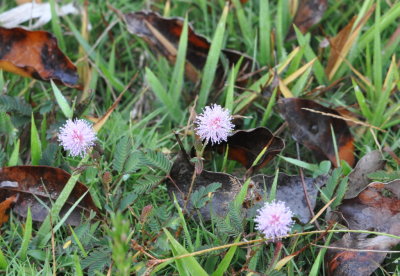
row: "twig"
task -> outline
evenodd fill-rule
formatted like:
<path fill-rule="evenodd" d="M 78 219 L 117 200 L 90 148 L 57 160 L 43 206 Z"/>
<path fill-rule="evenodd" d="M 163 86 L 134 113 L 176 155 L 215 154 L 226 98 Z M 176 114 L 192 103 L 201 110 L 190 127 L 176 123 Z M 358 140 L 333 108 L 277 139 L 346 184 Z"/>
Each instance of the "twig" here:
<path fill-rule="evenodd" d="M 376 129 L 383 132 L 387 132 L 386 131 L 380 128 L 364 122 L 354 119 L 330 113 L 323 112 L 308 108 L 302 108 L 300 109 L 306 110 L 310 112 L 316 113 L 321 115 L 335 118 L 343 120 L 352 122 L 356 124 L 362 125 L 367 127 Z"/>
<path fill-rule="evenodd" d="M 311 245 L 319 248 L 323 248 L 337 250 L 353 252 L 363 252 L 382 253 L 386 253 L 393 254 L 400 253 L 400 251 L 382 250 L 364 249 L 347 248 L 343 247 L 335 247 L 331 246 L 319 245 L 312 243 L 309 244 Z"/>
<path fill-rule="evenodd" d="M 396 162 L 399 166 L 400 164 L 400 159 L 393 151 L 389 146 L 385 146 L 383 150 L 389 154 Z"/>
<path fill-rule="evenodd" d="M 57 267 L 56 263 L 55 246 L 55 240 L 53 228 L 53 225 L 51 213 L 49 213 L 49 216 L 51 228 L 51 243 L 52 249 L 53 267 L 53 276 L 56 276 Z"/>
<path fill-rule="evenodd" d="M 247 241 L 233 243 L 205 249 L 185 254 L 173 257 L 162 259 L 153 259 L 148 262 L 148 268 L 145 272 L 150 272 L 153 267 L 157 265 L 165 262 L 172 261 L 195 256 L 214 251 L 229 248 L 235 246 L 243 246 L 265 242 L 272 240 L 270 239 L 262 238 L 258 239 Z M 359 233 L 376 235 L 385 236 L 393 238 L 400 240 L 400 236 L 395 235 L 381 232 L 370 231 L 364 230 L 355 230 L 345 229 L 331 230 L 329 229 L 297 233 L 287 235 L 276 238 L 281 239 L 285 238 L 294 237 L 304 236 L 312 234 L 324 234 L 317 238 L 314 242 L 317 241 L 323 237 L 328 233 Z M 306 249 L 302 248 L 304 249 L 299 249 L 304 251 Z"/>
<path fill-rule="evenodd" d="M 316 216 L 315 215 L 310 201 L 305 182 L 304 175 L 303 171 L 301 167 L 299 167 L 299 171 L 303 188 L 304 194 L 308 208 L 312 218 Z M 300 152 L 299 145 L 296 141 L 297 160 L 301 160 L 300 156 Z M 316 221 L 315 220 L 315 224 L 318 229 L 321 230 L 319 223 Z"/>

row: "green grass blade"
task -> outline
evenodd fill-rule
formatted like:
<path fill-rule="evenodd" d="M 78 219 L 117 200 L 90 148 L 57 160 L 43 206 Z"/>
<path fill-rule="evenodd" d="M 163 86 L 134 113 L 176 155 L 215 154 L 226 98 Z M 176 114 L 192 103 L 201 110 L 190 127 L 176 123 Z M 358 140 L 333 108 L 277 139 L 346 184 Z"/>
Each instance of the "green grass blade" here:
<path fill-rule="evenodd" d="M 287 13 L 288 8 L 288 4 L 287 0 L 278 0 L 277 8 L 276 23 L 276 47 L 279 59 L 279 60 L 284 59 L 287 55 L 287 53 L 284 46 L 284 41 L 286 32 L 285 31 L 285 21 Z"/>
<path fill-rule="evenodd" d="M 260 1 L 259 20 L 259 55 L 259 59 L 260 65 L 264 65 L 271 64 L 271 43 L 270 39 L 271 29 L 271 17 L 270 13 L 269 0 Z"/>
<path fill-rule="evenodd" d="M 238 0 L 233 0 L 233 3 L 235 8 L 236 14 L 240 29 L 247 47 L 245 48 L 251 48 L 252 44 L 252 39 L 253 41 L 254 35 L 252 29 L 251 22 L 252 21 L 247 18 L 246 18 L 243 7 L 240 1 Z"/>
<path fill-rule="evenodd" d="M 186 55 L 187 51 L 188 39 L 188 19 L 186 15 L 182 31 L 180 38 L 178 52 L 172 77 L 170 82 L 168 94 L 172 96 L 174 103 L 178 104 L 180 100 L 182 91 L 185 71 Z"/>
<path fill-rule="evenodd" d="M 316 276 L 321 275 L 319 272 L 319 270 L 324 261 L 324 257 L 327 250 L 327 248 L 321 248 L 319 252 L 317 257 L 316 257 L 310 272 L 309 276 Z M 325 243 L 325 246 L 329 246 L 331 238 L 332 238 L 333 234 L 334 233 L 329 233 Z"/>
<path fill-rule="evenodd" d="M 177 210 L 178 210 L 178 214 L 181 221 L 181 224 L 183 228 L 187 243 L 190 250 L 192 252 L 194 251 L 194 247 L 192 241 L 192 239 L 189 232 L 182 210 L 180 207 L 176 198 L 174 194 L 174 204 Z"/>
<path fill-rule="evenodd" d="M 212 274 L 212 276 L 223 276 L 227 271 L 230 266 L 233 257 L 237 249 L 237 246 L 231 246 L 228 251 L 220 263 L 217 268 Z M 236 244 L 240 239 L 240 236 L 238 236 L 235 241 Z"/>
<path fill-rule="evenodd" d="M 75 251 L 74 256 L 74 258 L 73 258 L 75 270 L 75 275 L 79 276 L 83 276 L 83 273 L 82 268 L 80 263 L 80 259 L 78 255 L 77 255 Z"/>
<path fill-rule="evenodd" d="M 65 16 L 64 19 L 67 23 L 69 28 L 70 28 L 76 39 L 80 44 L 91 59 L 95 60 L 97 65 L 104 76 L 110 83 L 111 85 L 119 91 L 123 91 L 124 89 L 124 84 L 107 69 L 108 65 L 107 64 L 99 53 L 93 50 L 91 46 L 88 43 L 82 36 L 79 31 L 68 17 L 69 16 Z"/>
<path fill-rule="evenodd" d="M 66 118 L 71 119 L 72 119 L 73 115 L 73 113 L 72 109 L 65 98 L 62 94 L 61 92 L 52 80 L 51 79 L 51 84 L 53 92 L 55 96 L 57 102 L 63 113 Z"/>
<path fill-rule="evenodd" d="M 235 80 L 236 76 L 234 68 L 232 68 L 227 83 L 228 81 L 228 86 L 226 90 L 225 107 L 227 109 L 231 112 L 233 111 L 234 97 L 234 92 Z"/>
<path fill-rule="evenodd" d="M 225 30 L 225 25 L 229 9 L 227 4 L 224 9 L 214 35 L 204 68 L 198 102 L 197 109 L 199 111 L 206 105 L 211 88 L 213 82 L 215 78 L 215 74 L 217 69 L 218 64 L 223 42 Z"/>
<path fill-rule="evenodd" d="M 182 116 L 182 112 L 173 100 L 170 94 L 167 93 L 167 92 L 159 80 L 152 71 L 148 68 L 146 68 L 146 77 L 152 89 L 152 90 L 157 97 L 163 104 L 170 115 L 171 119 L 175 120 L 176 122 L 180 121 Z"/>
<path fill-rule="evenodd" d="M 70 230 L 74 239 L 74 241 L 75 241 L 84 257 L 87 257 L 88 255 L 81 242 L 72 227 L 70 225 Z"/>
<path fill-rule="evenodd" d="M 56 36 L 59 48 L 63 51 L 67 50 L 66 49 L 64 38 L 61 27 L 60 20 L 58 14 L 56 10 L 56 1 L 54 0 L 50 0 L 51 16 L 51 20 L 52 30 L 55 35 Z"/>
<path fill-rule="evenodd" d="M 193 276 L 204 276 L 208 275 L 204 269 L 199 264 L 194 257 L 187 257 L 174 261 L 177 263 L 181 262 L 185 269 Z M 171 248 L 173 248 L 174 253 L 178 255 L 174 256 L 179 256 L 184 255 L 189 253 L 179 242 L 175 240 L 168 230 L 164 228 L 164 232 L 167 236 L 167 237 L 170 242 Z"/>
<path fill-rule="evenodd" d="M 271 188 L 270 193 L 269 200 L 271 201 L 275 199 L 276 197 L 277 186 L 278 182 L 279 174 L 279 168 L 277 168 L 275 174 Z"/>
<path fill-rule="evenodd" d="M 8 263 L 6 258 L 3 253 L 1 249 L 0 250 L 0 269 L 4 270 L 8 267 Z"/>
<path fill-rule="evenodd" d="M 35 123 L 34 118 L 32 113 L 31 122 L 31 161 L 32 165 L 38 165 L 41 158 L 42 152 L 41 148 L 41 144 L 39 136 Z"/>
<path fill-rule="evenodd" d="M 28 206 L 27 218 L 26 216 L 25 230 L 24 233 L 23 238 L 19 252 L 17 254 L 21 260 L 25 260 L 27 255 L 27 251 L 30 239 L 31 239 L 32 235 L 32 219 L 31 210 Z"/>
<path fill-rule="evenodd" d="M 20 139 L 18 139 L 14 146 L 14 148 L 11 155 L 7 165 L 10 166 L 16 166 L 18 163 L 19 152 L 20 146 Z"/>
<path fill-rule="evenodd" d="M 359 40 L 356 51 L 354 56 L 358 56 L 358 53 L 364 49 L 374 38 L 375 37 L 376 29 L 377 29 L 381 32 L 382 32 L 388 27 L 392 24 L 396 22 L 400 16 L 400 2 L 399 2 L 395 4 L 379 19 L 379 25 L 375 24 L 371 27 L 363 34 Z M 348 61 L 352 62 L 352 59 Z"/>
<path fill-rule="evenodd" d="M 295 31 L 298 42 L 301 47 L 304 48 L 304 54 L 307 60 L 307 62 L 309 62 L 317 57 L 310 45 L 310 36 L 309 34 L 303 35 L 300 31 L 295 25 L 294 27 Z M 326 84 L 328 79 L 325 72 L 324 68 L 318 58 L 314 63 L 313 66 L 313 71 L 317 79 L 319 84 L 323 85 Z"/>
<path fill-rule="evenodd" d="M 243 185 L 241 189 L 234 199 L 234 203 L 236 207 L 240 207 L 243 203 L 247 194 L 249 184 L 251 179 L 249 178 L 248 178 Z"/>
<path fill-rule="evenodd" d="M 374 79 L 375 93 L 379 96 L 382 92 L 382 59 L 381 44 L 380 29 L 375 27 L 374 32 L 374 61 L 373 68 L 374 76 L 373 74 Z M 380 26 L 380 1 L 376 1 L 377 3 L 375 13 L 375 24 L 376 26 Z"/>
<path fill-rule="evenodd" d="M 369 121 L 373 118 L 372 112 L 370 110 L 366 102 L 366 100 L 362 92 L 357 84 L 353 79 L 352 81 L 354 90 L 357 101 L 360 107 L 361 112 L 364 117 Z"/>

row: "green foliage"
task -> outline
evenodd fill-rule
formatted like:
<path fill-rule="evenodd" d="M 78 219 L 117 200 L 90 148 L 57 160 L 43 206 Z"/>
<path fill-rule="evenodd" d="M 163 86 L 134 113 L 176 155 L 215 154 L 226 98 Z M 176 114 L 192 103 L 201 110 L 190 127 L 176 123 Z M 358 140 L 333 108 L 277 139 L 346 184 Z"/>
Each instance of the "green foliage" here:
<path fill-rule="evenodd" d="M 130 152 L 131 146 L 130 140 L 128 136 L 124 136 L 126 137 L 121 138 L 116 147 L 114 154 L 113 165 L 113 169 L 121 173 L 123 172 L 125 163 L 128 157 Z"/>
<path fill-rule="evenodd" d="M 0 134 L 4 134 L 9 136 L 11 137 L 15 136 L 17 131 L 14 127 L 12 123 L 11 116 L 4 112 L 0 112 Z"/>
<path fill-rule="evenodd" d="M 195 276 L 208 275 L 194 257 L 186 257 L 188 258 L 179 259 L 175 260 L 175 262 L 179 271 L 180 275 L 190 275 Z M 167 236 L 170 243 L 173 255 L 176 256 L 187 254 L 189 253 L 179 242 L 175 240 L 168 230 L 164 228 L 164 231 Z"/>
<path fill-rule="evenodd" d="M 204 67 L 202 80 L 199 95 L 199 100 L 197 108 L 198 111 L 206 105 L 213 81 L 214 81 L 220 55 L 225 32 L 225 27 L 226 19 L 228 14 L 228 10 L 227 5 L 222 14 L 219 22 L 216 29 L 207 58 L 206 63 Z"/>
<path fill-rule="evenodd" d="M 128 234 L 130 230 L 130 222 L 120 213 L 116 213 L 118 214 L 113 214 L 111 218 L 113 227 L 110 232 L 110 236 L 112 239 L 112 258 L 117 269 L 117 275 L 129 275 L 130 268 L 131 262 L 131 253 L 129 252 L 130 246 L 130 238 Z"/>
<path fill-rule="evenodd" d="M 55 164 L 55 161 L 58 149 L 59 149 L 59 146 L 55 143 L 49 143 L 45 149 L 43 150 L 41 159 L 39 161 L 39 165 L 43 165 L 52 166 Z"/>
<path fill-rule="evenodd" d="M 120 140 L 117 144 L 114 154 L 113 165 L 113 169 L 117 171 L 117 172 L 121 174 L 132 173 L 138 170 L 141 166 L 141 153 L 131 148 L 133 147 L 129 137 L 125 136 L 120 139 Z"/>
<path fill-rule="evenodd" d="M 216 219 L 216 226 L 218 230 L 218 233 L 223 236 L 237 236 L 243 233 L 244 229 L 244 215 L 241 210 L 241 208 L 240 208 L 233 203 L 231 203 L 228 209 L 228 213 L 225 219 Z"/>
<path fill-rule="evenodd" d="M 367 175 L 372 181 L 376 181 L 389 182 L 395 180 L 400 179 L 400 172 L 398 171 L 388 172 L 380 170 L 369 174 Z"/>
<path fill-rule="evenodd" d="M 35 123 L 34 118 L 32 113 L 31 128 L 31 159 L 32 165 L 38 165 L 42 155 L 42 147 L 40 139 Z"/>
<path fill-rule="evenodd" d="M 138 195 L 143 194 L 150 191 L 153 187 L 160 183 L 164 178 L 165 177 L 160 176 L 150 175 L 146 175 L 142 178 L 137 180 L 134 186 L 134 190 Z"/>
<path fill-rule="evenodd" d="M 82 260 L 81 265 L 82 269 L 88 269 L 88 275 L 96 275 L 96 272 L 101 272 L 105 269 L 104 268 L 110 265 L 111 255 L 109 248 L 103 247 L 105 248 L 98 249 L 94 251 L 86 258 Z"/>
<path fill-rule="evenodd" d="M 3 166 L 4 162 L 5 164 L 6 154 L 1 144 L 0 147 L 0 166 Z"/>
<path fill-rule="evenodd" d="M 328 179 L 325 186 L 321 191 L 321 195 L 322 199 L 325 203 L 329 202 L 335 195 L 337 197 L 336 198 L 330 206 L 330 207 L 334 209 L 335 208 L 339 205 L 342 200 L 347 189 L 348 181 L 348 176 L 343 176 L 343 169 L 340 167 L 333 170 L 331 175 Z"/>
<path fill-rule="evenodd" d="M 0 96 L 0 112 L 15 112 L 20 115 L 24 115 L 25 116 L 30 117 L 32 110 L 31 106 L 21 99 L 15 96 L 1 95 Z"/>
<path fill-rule="evenodd" d="M 215 192 L 221 187 L 221 183 L 215 182 L 205 186 L 203 186 L 193 192 L 191 196 L 191 201 L 194 208 L 199 209 L 205 206 L 205 204 L 211 199 L 208 195 Z"/>
<path fill-rule="evenodd" d="M 143 165 L 146 166 L 150 166 L 163 171 L 165 173 L 169 173 L 170 170 L 172 166 L 172 162 L 162 153 L 157 151 L 151 150 L 147 150 L 143 155 L 141 160 Z"/>

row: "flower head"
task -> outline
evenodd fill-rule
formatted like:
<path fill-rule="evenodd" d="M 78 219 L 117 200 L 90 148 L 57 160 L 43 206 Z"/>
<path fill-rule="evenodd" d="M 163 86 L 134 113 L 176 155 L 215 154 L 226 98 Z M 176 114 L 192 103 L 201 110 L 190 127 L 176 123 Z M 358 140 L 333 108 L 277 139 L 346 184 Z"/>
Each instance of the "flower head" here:
<path fill-rule="evenodd" d="M 217 144 L 222 141 L 226 141 L 229 133 L 232 131 L 234 126 L 231 121 L 232 117 L 227 109 L 223 108 L 220 105 L 214 104 L 211 106 L 206 106 L 203 111 L 203 113 L 197 116 L 195 123 L 197 125 L 196 132 L 201 138 L 207 142 L 211 141 L 212 144 L 217 143 Z"/>
<path fill-rule="evenodd" d="M 258 210 L 258 214 L 255 219 L 256 224 L 256 229 L 264 234 L 268 238 L 276 239 L 277 237 L 287 235 L 294 223 L 292 219 L 293 214 L 290 209 L 286 206 L 284 202 L 280 201 L 274 201 L 270 203 L 266 202 L 264 206 Z"/>
<path fill-rule="evenodd" d="M 86 154 L 88 149 L 93 146 L 96 139 L 96 134 L 91 124 L 86 121 L 81 119 L 76 119 L 74 120 L 68 119 L 64 126 L 60 127 L 58 139 L 65 150 L 68 150 L 71 156 L 76 156 L 80 155 L 82 157 Z"/>

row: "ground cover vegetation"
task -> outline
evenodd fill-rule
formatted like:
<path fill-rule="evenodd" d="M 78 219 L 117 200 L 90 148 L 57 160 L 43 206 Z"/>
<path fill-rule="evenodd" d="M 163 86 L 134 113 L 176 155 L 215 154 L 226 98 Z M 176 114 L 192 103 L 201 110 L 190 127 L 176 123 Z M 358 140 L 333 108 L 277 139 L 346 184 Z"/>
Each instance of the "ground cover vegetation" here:
<path fill-rule="evenodd" d="M 83 1 L 52 1 L 33 5 L 31 1 L 0 1 L 0 272 L 9 275 L 370 275 L 400 275 L 400 156 L 399 76 L 400 6 L 399 1 L 297 0 L 187 0 Z"/>

